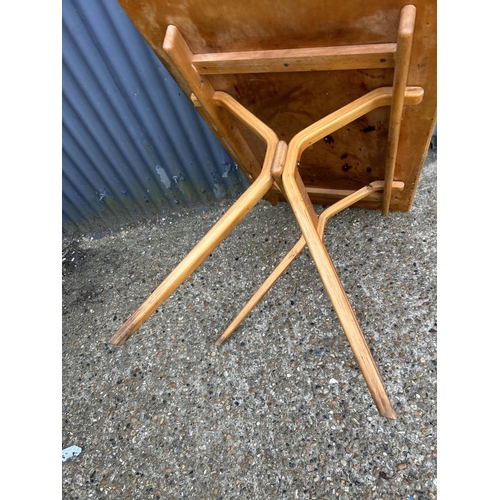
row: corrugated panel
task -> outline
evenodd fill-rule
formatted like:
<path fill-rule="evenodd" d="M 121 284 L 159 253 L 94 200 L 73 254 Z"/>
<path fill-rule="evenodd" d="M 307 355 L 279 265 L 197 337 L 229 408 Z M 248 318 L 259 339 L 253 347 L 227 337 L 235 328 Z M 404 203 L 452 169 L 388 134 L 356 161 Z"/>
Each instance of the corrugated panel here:
<path fill-rule="evenodd" d="M 63 0 L 63 56 L 62 137 L 63 191 L 62 195 L 63 227 L 103 230 L 156 213 L 167 213 L 180 205 L 212 203 L 230 191 L 240 191 L 248 186 L 248 181 L 168 73 L 116 1 L 78 0 Z"/>

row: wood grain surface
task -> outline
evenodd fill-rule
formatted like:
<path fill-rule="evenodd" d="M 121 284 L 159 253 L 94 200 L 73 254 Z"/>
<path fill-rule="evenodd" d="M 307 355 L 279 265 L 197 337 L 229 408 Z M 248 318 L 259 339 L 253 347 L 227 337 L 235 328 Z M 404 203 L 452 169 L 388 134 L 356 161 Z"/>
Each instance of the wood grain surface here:
<path fill-rule="evenodd" d="M 163 48 L 167 27 L 172 24 L 177 27 L 194 56 L 206 54 L 245 52 L 346 47 L 351 45 L 396 44 L 401 10 L 408 2 L 397 0 L 383 0 L 368 2 L 361 0 L 344 1 L 294 0 L 276 2 L 269 0 L 238 2 L 179 0 L 118 0 L 122 7 L 188 97 L 192 91 L 184 79 L 177 74 Z M 213 89 L 227 92 L 276 132 L 280 140 L 289 142 L 294 135 L 314 122 L 374 89 L 393 85 L 394 71 L 393 67 L 376 67 L 368 69 L 344 69 L 334 70 L 206 75 Z M 332 189 L 354 191 L 372 182 L 384 179 L 388 149 L 389 107 L 376 109 L 334 133 L 304 152 L 301 158 L 301 177 L 314 203 L 328 203 L 329 196 L 315 197 L 314 190 Z M 436 69 L 437 37 L 437 1 L 415 0 L 416 16 L 407 85 L 423 87 L 425 94 L 420 105 L 403 108 L 393 180 L 405 182 L 405 190 L 392 193 L 390 209 L 408 211 L 411 207 L 436 120 L 437 94 Z M 252 153 L 235 151 L 227 146 L 227 138 L 206 120 L 233 157 L 243 158 L 253 156 L 262 165 L 265 153 L 262 142 L 242 127 L 240 132 Z M 241 167 L 251 180 L 255 180 L 255 166 L 243 163 Z M 366 200 L 354 205 L 380 209 L 380 203 Z"/>

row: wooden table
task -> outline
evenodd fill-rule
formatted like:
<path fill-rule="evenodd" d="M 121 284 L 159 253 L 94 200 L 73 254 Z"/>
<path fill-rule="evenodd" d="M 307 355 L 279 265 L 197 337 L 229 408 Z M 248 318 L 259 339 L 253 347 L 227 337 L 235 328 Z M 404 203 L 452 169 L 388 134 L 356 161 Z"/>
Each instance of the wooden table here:
<path fill-rule="evenodd" d="M 330 217 L 350 206 L 379 210 L 384 217 L 392 211 L 410 211 L 436 120 L 436 2 L 419 0 L 409 4 L 394 0 L 361 1 L 313 0 L 244 2 L 177 0 L 119 0 L 122 6 L 173 77 L 251 182 L 250 187 L 110 339 L 111 344 L 122 345 L 184 281 L 263 197 L 275 205 L 284 200 L 290 204 L 302 232 L 301 238 L 216 342 L 219 346 L 228 338 L 303 248 L 307 245 L 380 414 L 389 418 L 396 418 L 375 362 L 323 241 L 324 226 Z M 329 205 L 320 216 L 316 215 L 313 204 Z"/>

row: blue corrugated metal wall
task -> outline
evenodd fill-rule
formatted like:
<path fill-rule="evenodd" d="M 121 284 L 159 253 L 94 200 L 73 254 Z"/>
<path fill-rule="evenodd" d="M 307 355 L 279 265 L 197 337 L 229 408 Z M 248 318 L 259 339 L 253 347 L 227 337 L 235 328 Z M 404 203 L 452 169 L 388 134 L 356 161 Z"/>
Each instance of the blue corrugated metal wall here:
<path fill-rule="evenodd" d="M 101 231 L 159 213 L 167 213 L 180 205 L 188 206 L 212 203 L 229 191 L 237 193 L 249 185 L 247 180 L 157 58 L 116 0 L 63 0 L 62 48 L 62 90 L 62 187 L 63 230 L 75 228 L 88 231 Z"/>

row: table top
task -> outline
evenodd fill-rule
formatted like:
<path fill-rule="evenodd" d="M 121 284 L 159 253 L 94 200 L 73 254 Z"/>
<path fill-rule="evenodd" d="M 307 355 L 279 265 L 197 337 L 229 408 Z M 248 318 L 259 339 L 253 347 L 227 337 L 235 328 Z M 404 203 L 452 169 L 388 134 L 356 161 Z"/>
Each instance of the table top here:
<path fill-rule="evenodd" d="M 187 96 L 191 96 L 191 90 L 170 65 L 162 48 L 167 27 L 175 24 L 194 54 L 214 54 L 226 52 L 259 51 L 390 43 L 396 42 L 401 8 L 409 2 L 394 0 L 380 0 L 369 2 L 362 0 L 304 0 L 228 2 L 215 0 L 119 0 L 122 7 Z M 295 134 L 323 117 L 371 91 L 380 87 L 392 86 L 394 74 L 393 67 L 377 67 L 369 69 L 352 69 L 312 71 L 279 71 L 267 73 L 218 74 L 208 76 L 214 88 L 228 93 L 276 132 L 279 138 L 289 142 Z M 436 121 L 437 97 L 437 1 L 415 0 L 410 3 L 416 7 L 415 29 L 407 84 L 424 88 L 424 98 L 419 105 L 404 107 L 394 179 L 405 183 L 405 190 L 394 192 L 390 210 L 408 211 L 411 207 Z M 301 158 L 300 174 L 307 188 L 347 190 L 356 190 L 373 181 L 384 179 L 388 143 L 389 107 L 383 107 L 372 111 L 319 141 L 304 152 Z M 264 160 L 265 146 L 251 133 L 241 126 L 241 133 L 258 160 Z M 365 208 L 380 208 L 380 202 L 365 200 L 356 205 Z M 329 204 L 333 201 L 311 193 L 312 203 Z M 246 172 L 245 165 L 239 165 Z"/>

